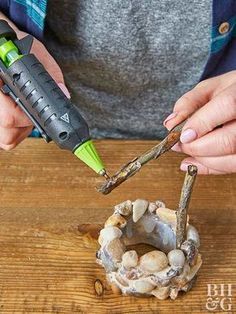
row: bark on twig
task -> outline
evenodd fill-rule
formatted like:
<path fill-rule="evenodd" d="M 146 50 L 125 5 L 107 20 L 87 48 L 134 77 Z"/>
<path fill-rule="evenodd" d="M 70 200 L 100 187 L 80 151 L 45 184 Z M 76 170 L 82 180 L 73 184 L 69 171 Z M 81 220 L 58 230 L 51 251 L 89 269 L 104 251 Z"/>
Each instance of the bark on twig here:
<path fill-rule="evenodd" d="M 179 203 L 179 207 L 177 211 L 177 217 L 176 238 L 176 248 L 180 248 L 181 244 L 185 241 L 186 237 L 186 230 L 187 216 L 187 212 L 190 200 L 193 187 L 197 173 L 197 167 L 194 165 L 189 165 L 188 168 L 183 185 L 182 189 Z"/>
<path fill-rule="evenodd" d="M 174 127 L 168 134 L 166 138 L 157 145 L 152 148 L 148 151 L 138 157 L 137 157 L 124 166 L 113 176 L 99 187 L 98 186 L 98 191 L 104 194 L 108 194 L 115 188 L 132 176 L 136 174 L 141 168 L 144 165 L 151 160 L 157 158 L 161 155 L 167 151 L 179 141 L 180 135 L 183 127 L 186 121 L 183 122 Z"/>

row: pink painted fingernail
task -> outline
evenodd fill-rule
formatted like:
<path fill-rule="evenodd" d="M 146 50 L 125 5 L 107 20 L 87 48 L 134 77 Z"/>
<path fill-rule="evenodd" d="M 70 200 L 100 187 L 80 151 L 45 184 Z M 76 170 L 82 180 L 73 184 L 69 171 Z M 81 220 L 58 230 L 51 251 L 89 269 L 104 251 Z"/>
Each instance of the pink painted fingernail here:
<path fill-rule="evenodd" d="M 71 96 L 70 93 L 66 86 L 62 83 L 58 83 L 58 85 L 67 98 L 69 98 L 70 100 Z"/>
<path fill-rule="evenodd" d="M 189 164 L 187 163 L 183 163 L 185 162 L 181 163 L 180 168 L 182 171 L 187 171 Z"/>
<path fill-rule="evenodd" d="M 181 152 L 181 148 L 179 143 L 177 143 L 170 149 L 176 152 Z"/>
<path fill-rule="evenodd" d="M 174 112 L 172 113 L 168 116 L 167 117 L 164 121 L 163 123 L 164 125 L 165 126 L 167 122 L 176 117 L 177 116 L 177 112 Z"/>
<path fill-rule="evenodd" d="M 191 142 L 197 138 L 197 134 L 195 130 L 189 129 L 187 129 L 183 131 L 180 137 L 180 141 L 183 143 L 187 143 Z"/>

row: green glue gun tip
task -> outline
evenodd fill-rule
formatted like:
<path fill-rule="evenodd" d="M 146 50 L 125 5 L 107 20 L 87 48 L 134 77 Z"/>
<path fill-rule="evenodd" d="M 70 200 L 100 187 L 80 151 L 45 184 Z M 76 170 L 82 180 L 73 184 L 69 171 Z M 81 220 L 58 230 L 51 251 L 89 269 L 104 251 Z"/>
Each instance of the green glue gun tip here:
<path fill-rule="evenodd" d="M 79 146 L 74 152 L 75 155 L 82 161 L 97 173 L 105 177 L 105 178 L 108 177 L 109 178 L 106 172 L 105 168 L 101 159 L 99 156 L 97 151 L 92 141 L 93 140 L 88 140 Z"/>

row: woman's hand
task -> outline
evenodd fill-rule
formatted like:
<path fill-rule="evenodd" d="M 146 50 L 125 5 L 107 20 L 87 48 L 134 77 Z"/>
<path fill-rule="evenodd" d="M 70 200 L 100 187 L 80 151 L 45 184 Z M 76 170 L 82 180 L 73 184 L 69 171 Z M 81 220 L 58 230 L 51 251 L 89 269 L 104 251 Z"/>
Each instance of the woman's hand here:
<path fill-rule="evenodd" d="M 181 164 L 181 169 L 185 171 L 190 163 L 197 165 L 200 174 L 215 174 L 236 173 L 236 71 L 232 71 L 227 73 L 201 82 L 194 88 L 181 97 L 175 104 L 173 112 L 164 122 L 165 126 L 170 129 L 188 117 L 191 116 L 186 123 L 181 133 L 180 142 L 173 147 L 173 150 L 185 153 L 192 156 L 183 160 Z"/>
<path fill-rule="evenodd" d="M 19 107 L 14 102 L 9 96 L 7 96 L 0 92 L 0 148 L 7 150 L 11 150 L 24 139 L 29 135 L 32 129 L 32 123 Z M 44 66 L 57 83 L 64 93 L 69 97 L 69 93 L 64 84 L 63 75 L 58 65 L 51 55 L 48 52 L 42 43 L 35 39 L 31 50 L 36 56 Z M 0 18 L 7 20 L 10 24 L 15 30 L 17 34 L 18 38 L 21 38 L 27 35 L 27 34 L 18 30 L 5 16 L 0 13 Z M 0 88 L 3 83 L 0 79 Z"/>

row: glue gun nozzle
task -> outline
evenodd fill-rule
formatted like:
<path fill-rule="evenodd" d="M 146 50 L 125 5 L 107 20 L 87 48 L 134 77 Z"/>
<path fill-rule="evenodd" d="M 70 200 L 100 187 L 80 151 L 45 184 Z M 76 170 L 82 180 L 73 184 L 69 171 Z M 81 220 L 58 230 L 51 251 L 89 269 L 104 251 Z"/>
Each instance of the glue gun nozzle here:
<path fill-rule="evenodd" d="M 101 175 L 107 180 L 111 179 L 110 178 L 105 169 L 102 169 L 101 173 L 100 171 L 100 175 Z"/>
<path fill-rule="evenodd" d="M 109 180 L 110 178 L 108 174 L 106 173 L 105 172 L 104 176 L 106 180 Z"/>

